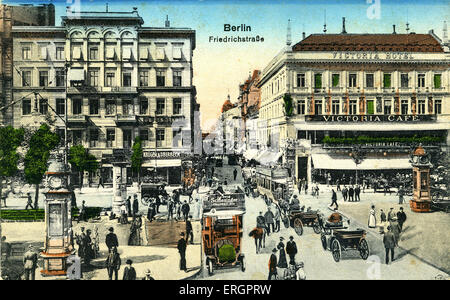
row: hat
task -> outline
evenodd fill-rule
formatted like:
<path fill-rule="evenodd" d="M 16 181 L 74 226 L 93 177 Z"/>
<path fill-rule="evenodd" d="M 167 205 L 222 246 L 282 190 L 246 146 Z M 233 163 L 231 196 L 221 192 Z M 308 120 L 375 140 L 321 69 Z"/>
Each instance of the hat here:
<path fill-rule="evenodd" d="M 280 240 L 284 240 L 284 237 L 280 237 Z"/>
<path fill-rule="evenodd" d="M 34 248 L 33 247 L 33 245 L 31 244 L 27 247 L 30 249 Z"/>
<path fill-rule="evenodd" d="M 288 238 L 290 239 L 294 239 L 294 237 L 292 235 Z"/>
<path fill-rule="evenodd" d="M 109 229 L 110 232 L 113 232 L 114 230 L 113 226 L 112 228 L 111 226 Z"/>
<path fill-rule="evenodd" d="M 150 269 L 147 269 L 145 273 L 146 275 L 150 275 L 151 273 Z"/>
<path fill-rule="evenodd" d="M 273 247 L 272 252 L 276 253 L 274 252 L 277 252 L 277 250 L 278 249 L 274 248 Z"/>
<path fill-rule="evenodd" d="M 183 236 L 186 234 L 183 232 L 181 232 L 180 235 Z"/>
<path fill-rule="evenodd" d="M 126 262 L 126 264 L 132 264 L 132 260 L 131 259 L 127 259 Z"/>

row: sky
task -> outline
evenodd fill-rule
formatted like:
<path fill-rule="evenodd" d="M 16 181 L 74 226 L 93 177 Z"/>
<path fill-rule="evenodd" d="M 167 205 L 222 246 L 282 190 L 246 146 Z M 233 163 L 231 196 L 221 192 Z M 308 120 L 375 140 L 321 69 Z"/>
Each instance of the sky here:
<path fill-rule="evenodd" d="M 188 27 L 196 31 L 196 46 L 193 57 L 194 81 L 197 91 L 197 100 L 200 105 L 202 128 L 205 131 L 214 124 L 220 113 L 221 107 L 229 94 L 232 102 L 236 102 L 239 94 L 239 84 L 246 80 L 253 69 L 263 70 L 270 61 L 286 44 L 286 38 L 288 19 L 291 19 L 292 45 L 300 41 L 303 34 L 322 33 L 325 19 L 327 26 L 327 33 L 341 33 L 342 17 L 346 17 L 346 29 L 348 33 L 391 33 L 395 23 L 397 33 L 405 33 L 406 23 L 409 22 L 410 31 L 418 33 L 426 33 L 432 28 L 438 36 L 442 36 L 443 20 L 447 21 L 449 27 L 450 0 L 440 0 L 417 1 L 369 0 L 327 0 L 306 1 L 298 0 L 234 0 L 230 1 L 218 0 L 149 0 L 145 1 L 133 0 L 111 0 L 107 1 L 93 0 L 46 0 L 36 1 L 32 0 L 12 1 L 0 0 L 4 4 L 43 3 L 54 3 L 56 11 L 56 25 L 60 24 L 60 17 L 65 15 L 66 7 L 79 3 L 80 11 L 104 11 L 108 1 L 109 11 L 132 11 L 133 7 L 137 7 L 139 15 L 144 19 L 144 26 L 163 27 L 167 14 L 172 27 Z M 264 38 L 264 42 L 232 43 L 218 43 L 210 42 L 210 36 L 216 37 L 235 36 L 259 36 Z M 251 26 L 251 32 L 224 32 L 224 24 Z"/>

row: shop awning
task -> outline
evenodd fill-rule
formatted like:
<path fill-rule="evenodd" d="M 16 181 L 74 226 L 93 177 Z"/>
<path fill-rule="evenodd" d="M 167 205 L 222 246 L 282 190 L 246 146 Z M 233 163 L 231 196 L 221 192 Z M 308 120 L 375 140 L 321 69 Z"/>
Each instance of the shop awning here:
<path fill-rule="evenodd" d="M 258 154 L 258 150 L 256 149 L 249 149 L 245 151 L 243 155 L 245 159 L 250 160 L 255 158 Z"/>
<path fill-rule="evenodd" d="M 282 152 L 277 152 L 265 151 L 261 151 L 256 158 L 253 158 L 263 165 L 270 165 L 275 164 L 277 163 L 279 158 L 282 156 Z"/>
<path fill-rule="evenodd" d="M 343 156 L 331 156 L 327 154 L 312 154 L 313 165 L 315 169 L 338 170 L 386 170 L 390 169 L 394 170 L 399 169 L 411 169 L 412 167 L 409 158 L 365 158 L 360 164 L 356 166 L 355 162 L 349 157 L 347 158 Z"/>
<path fill-rule="evenodd" d="M 71 81 L 84 81 L 84 77 L 85 73 L 84 74 L 84 69 L 79 69 L 81 68 L 75 69 L 77 68 L 72 68 L 68 70 L 68 80 Z"/>
<path fill-rule="evenodd" d="M 163 159 L 161 160 L 149 160 L 144 162 L 142 166 L 143 167 L 154 167 L 158 168 L 163 167 L 180 167 L 181 165 L 181 159 Z"/>

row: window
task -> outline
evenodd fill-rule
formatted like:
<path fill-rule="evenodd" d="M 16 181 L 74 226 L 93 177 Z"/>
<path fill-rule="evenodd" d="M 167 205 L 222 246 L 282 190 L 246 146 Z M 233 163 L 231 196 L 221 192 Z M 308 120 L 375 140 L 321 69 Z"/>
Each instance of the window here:
<path fill-rule="evenodd" d="M 56 47 L 56 60 L 64 60 L 64 47 Z"/>
<path fill-rule="evenodd" d="M 391 74 L 389 73 L 385 73 L 383 79 L 383 87 L 386 88 L 390 88 L 391 86 Z"/>
<path fill-rule="evenodd" d="M 401 114 L 403 115 L 407 115 L 408 113 L 408 100 L 401 100 Z"/>
<path fill-rule="evenodd" d="M 305 104 L 305 100 L 299 100 L 297 106 L 297 110 L 299 115 L 304 115 L 306 113 Z"/>
<path fill-rule="evenodd" d="M 90 47 L 89 52 L 89 59 L 91 60 L 95 60 L 99 59 L 99 51 L 97 46 L 93 47 Z"/>
<path fill-rule="evenodd" d="M 82 113 L 82 99 L 78 99 L 80 98 L 76 99 L 73 99 L 72 102 L 72 114 L 74 115 L 78 115 Z"/>
<path fill-rule="evenodd" d="M 418 74 L 418 87 L 425 87 L 425 74 Z"/>
<path fill-rule="evenodd" d="M 23 99 L 22 102 L 22 115 L 27 115 L 31 114 L 31 99 Z"/>
<path fill-rule="evenodd" d="M 174 115 L 178 115 L 182 114 L 182 103 L 181 98 L 174 98 L 173 101 L 173 113 Z"/>
<path fill-rule="evenodd" d="M 340 83 L 340 74 L 332 74 L 332 87 L 338 87 Z"/>
<path fill-rule="evenodd" d="M 356 87 L 357 83 L 357 75 L 355 74 L 349 74 L 349 87 Z"/>
<path fill-rule="evenodd" d="M 96 147 L 98 146 L 99 134 L 98 129 L 90 129 L 89 132 L 89 143 L 90 147 Z"/>
<path fill-rule="evenodd" d="M 123 147 L 126 148 L 130 148 L 132 145 L 132 131 L 128 129 L 124 129 L 123 132 Z"/>
<path fill-rule="evenodd" d="M 321 88 L 322 86 L 322 74 L 315 74 L 314 77 L 314 83 L 315 83 L 314 87 L 317 88 Z"/>
<path fill-rule="evenodd" d="M 384 100 L 384 114 L 387 115 L 391 114 L 391 107 L 392 105 L 391 100 Z"/>
<path fill-rule="evenodd" d="M 131 60 L 132 55 L 132 51 L 130 47 L 124 47 L 123 50 L 122 55 L 122 59 L 127 60 Z"/>
<path fill-rule="evenodd" d="M 105 85 L 106 87 L 110 87 L 115 86 L 115 71 L 107 71 L 105 77 Z"/>
<path fill-rule="evenodd" d="M 88 73 L 88 82 L 89 86 L 93 86 L 94 87 L 98 86 L 99 71 L 97 70 L 89 70 Z"/>
<path fill-rule="evenodd" d="M 141 115 L 145 115 L 148 114 L 148 99 L 144 97 L 141 97 L 140 100 L 140 113 Z"/>
<path fill-rule="evenodd" d="M 434 88 L 441 88 L 441 74 L 434 74 Z"/>
<path fill-rule="evenodd" d="M 316 100 L 314 104 L 314 109 L 315 115 L 322 115 L 322 100 Z"/>
<path fill-rule="evenodd" d="M 55 72 L 56 86 L 59 87 L 65 86 L 65 71 L 62 69 L 57 69 Z"/>
<path fill-rule="evenodd" d="M 113 100 L 109 100 L 111 99 L 105 101 L 107 102 L 105 103 L 106 107 L 106 115 L 114 115 L 116 112 L 116 102 Z"/>
<path fill-rule="evenodd" d="M 406 88 L 409 87 L 409 77 L 407 73 L 402 73 L 401 76 L 401 86 L 402 88 Z"/>
<path fill-rule="evenodd" d="M 163 146 L 163 145 L 165 138 L 165 128 L 157 128 L 156 131 L 156 146 L 159 147 Z"/>
<path fill-rule="evenodd" d="M 420 114 L 425 114 L 425 100 L 418 100 L 418 109 L 417 113 Z"/>
<path fill-rule="evenodd" d="M 162 87 L 165 86 L 165 71 L 163 70 L 157 70 L 156 73 L 156 83 L 158 87 Z"/>
<path fill-rule="evenodd" d="M 99 99 L 89 99 L 89 114 L 91 115 L 95 115 L 99 114 Z"/>
<path fill-rule="evenodd" d="M 73 145 L 81 144 L 82 142 L 82 131 L 80 130 L 76 130 L 72 131 L 72 137 Z"/>
<path fill-rule="evenodd" d="M 148 86 L 148 79 L 149 74 L 148 70 L 141 70 L 139 73 L 139 86 Z"/>
<path fill-rule="evenodd" d="M 122 105 L 123 115 L 133 115 L 133 107 L 132 100 L 130 99 L 123 99 L 122 101 Z"/>
<path fill-rule="evenodd" d="M 340 113 L 339 108 L 339 100 L 332 100 L 332 114 L 334 115 L 338 115 Z"/>
<path fill-rule="evenodd" d="M 39 102 L 39 113 L 42 114 L 47 114 L 48 112 L 48 100 L 46 99 L 40 99 Z"/>
<path fill-rule="evenodd" d="M 123 86 L 126 87 L 130 87 L 131 85 L 131 72 L 128 71 L 123 73 Z"/>
<path fill-rule="evenodd" d="M 109 147 L 113 147 L 114 146 L 115 138 L 115 129 L 113 128 L 108 128 L 106 132 L 106 137 L 107 145 L 105 146 Z"/>
<path fill-rule="evenodd" d="M 349 113 L 350 115 L 354 115 L 357 114 L 357 100 L 349 100 Z"/>
<path fill-rule="evenodd" d="M 56 99 L 56 114 L 61 115 L 65 115 L 65 99 L 61 98 L 57 98 L 59 99 Z"/>
<path fill-rule="evenodd" d="M 435 100 L 434 106 L 434 110 L 435 114 L 442 114 L 442 100 L 438 99 L 440 100 Z"/>
<path fill-rule="evenodd" d="M 374 86 L 374 74 L 366 74 L 366 87 L 371 88 L 375 87 Z"/>
<path fill-rule="evenodd" d="M 173 59 L 177 59 L 178 60 L 182 58 L 182 51 L 181 46 L 174 46 L 172 50 L 172 53 Z"/>
<path fill-rule="evenodd" d="M 31 58 L 31 46 L 23 46 L 22 49 L 22 59 L 25 60 L 30 60 Z"/>
<path fill-rule="evenodd" d="M 48 71 L 39 71 L 39 86 L 43 87 L 48 86 Z"/>
<path fill-rule="evenodd" d="M 31 86 L 31 70 L 25 70 L 23 71 L 22 72 L 22 86 Z"/>
<path fill-rule="evenodd" d="M 159 98 L 155 99 L 157 100 L 156 114 L 159 115 L 161 115 L 165 113 L 165 99 L 163 98 Z"/>
<path fill-rule="evenodd" d="M 304 87 L 306 86 L 305 79 L 305 75 L 304 73 L 301 73 L 297 74 L 297 87 Z"/>
<path fill-rule="evenodd" d="M 48 58 L 48 54 L 47 47 L 45 45 L 41 45 L 40 48 L 40 59 L 45 60 Z"/>
<path fill-rule="evenodd" d="M 149 139 L 149 134 L 148 129 L 140 129 L 139 132 L 139 136 L 144 145 L 146 145 L 146 144 Z"/>
<path fill-rule="evenodd" d="M 174 70 L 173 73 L 173 86 L 177 86 L 178 87 L 182 85 L 181 76 L 181 70 Z"/>
<path fill-rule="evenodd" d="M 81 46 L 82 45 L 74 45 L 73 48 L 72 58 L 75 60 L 79 60 L 82 59 Z"/>

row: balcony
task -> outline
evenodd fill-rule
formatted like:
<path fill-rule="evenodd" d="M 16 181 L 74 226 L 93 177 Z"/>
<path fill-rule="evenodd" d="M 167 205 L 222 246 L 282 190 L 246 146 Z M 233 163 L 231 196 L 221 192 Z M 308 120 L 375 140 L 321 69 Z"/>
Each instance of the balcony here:
<path fill-rule="evenodd" d="M 68 115 L 67 122 L 68 120 L 68 126 L 75 126 L 86 125 L 88 121 L 88 116 L 79 114 L 81 115 Z"/>
<path fill-rule="evenodd" d="M 137 88 L 132 86 L 128 87 L 113 86 L 111 87 L 101 87 L 101 92 L 105 93 L 109 92 L 118 93 L 137 93 Z"/>
<path fill-rule="evenodd" d="M 119 125 L 133 125 L 137 123 L 137 116 L 135 115 L 116 115 L 115 120 L 116 124 Z"/>

